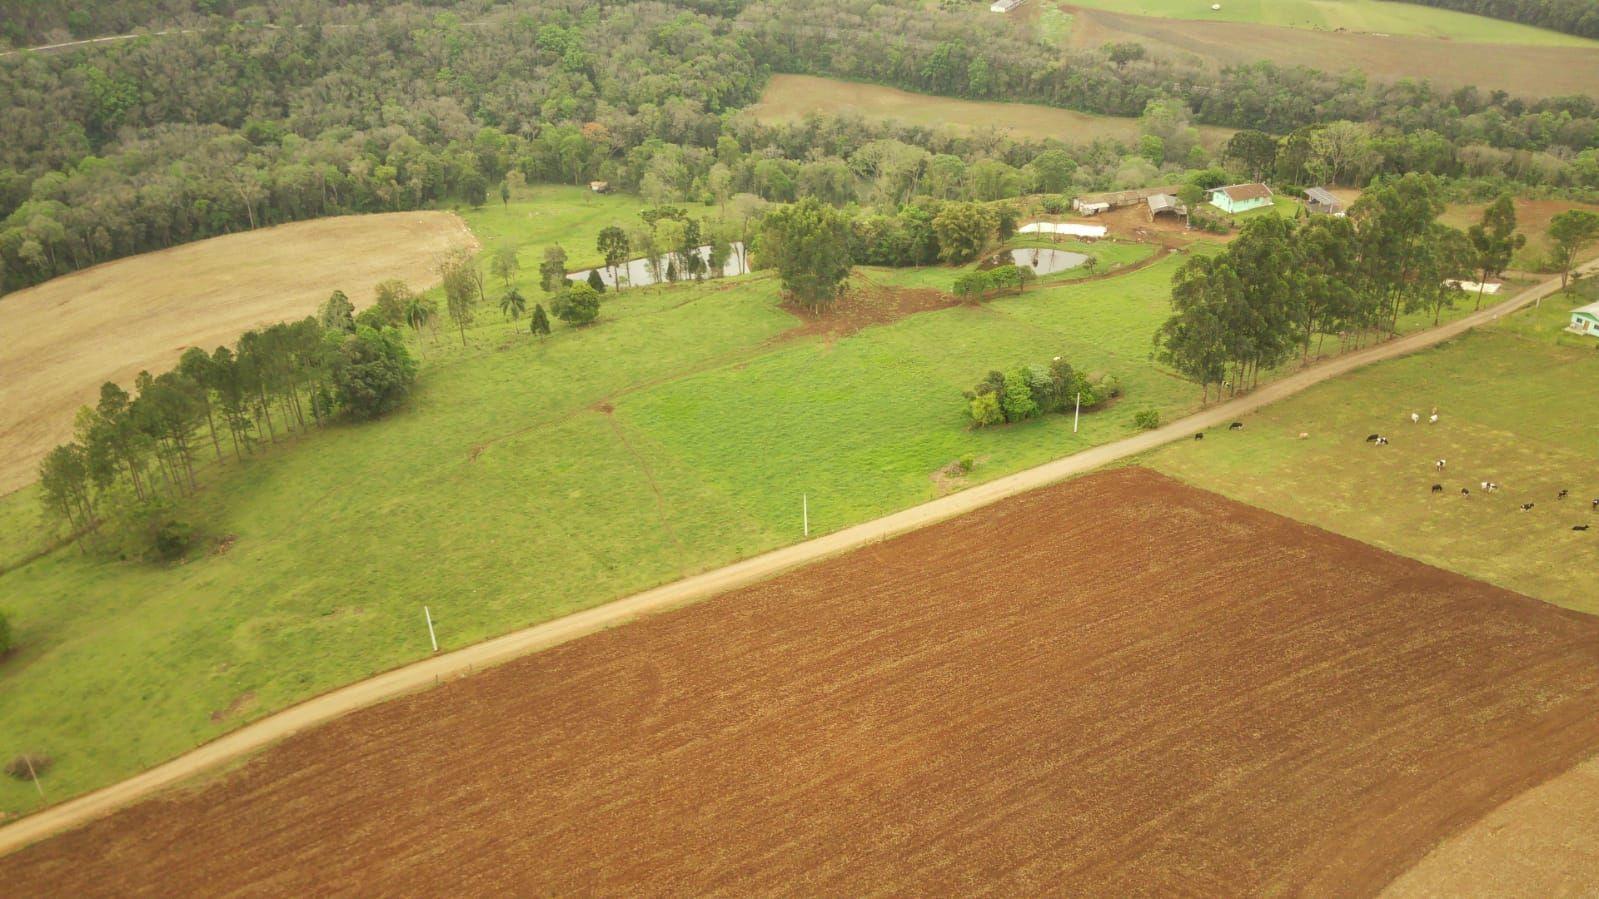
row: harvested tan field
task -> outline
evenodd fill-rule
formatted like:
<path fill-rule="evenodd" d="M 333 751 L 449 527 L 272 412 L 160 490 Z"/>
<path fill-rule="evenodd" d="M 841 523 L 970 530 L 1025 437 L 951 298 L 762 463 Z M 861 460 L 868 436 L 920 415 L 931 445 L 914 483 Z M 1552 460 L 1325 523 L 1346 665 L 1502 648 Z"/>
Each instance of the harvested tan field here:
<path fill-rule="evenodd" d="M 0 880 L 20 894 L 215 894 L 244 889 L 280 894 L 943 894 L 968 892 L 1233 895 L 1275 892 L 1374 894 L 1451 833 L 1599 750 L 1599 622 L 1229 501 L 1141 469 L 1124 469 L 1060 484 L 696 605 L 578 640 L 293 737 L 233 773 L 183 794 L 146 803 L 0 859 Z"/>
<path fill-rule="evenodd" d="M 199 345 L 209 351 L 253 327 L 309 314 L 335 289 L 342 289 L 360 307 L 370 302 L 373 286 L 387 278 L 399 278 L 415 286 L 431 283 L 433 262 L 448 247 L 475 242 L 462 220 L 446 212 L 408 212 L 321 219 L 230 235 L 108 263 L 0 297 L 0 403 L 0 494 L 34 481 L 38 461 L 54 446 L 70 438 L 76 408 L 96 398 L 100 384 L 112 379 L 127 388 L 139 370 L 158 372 L 171 367 L 186 348 Z"/>
<path fill-rule="evenodd" d="M 1483 895 L 1554 897 L 1592 897 L 1599 886 L 1599 759 L 1591 760 L 1509 801 L 1439 847 L 1383 892 L 1391 898 Z"/>
<path fill-rule="evenodd" d="M 1335 73 L 1356 70 L 1373 79 L 1391 81 L 1403 78 L 1424 78 L 1448 90 L 1472 84 L 1486 91 L 1501 89 L 1519 96 L 1540 97 L 1591 93 L 1599 82 L 1599 48 L 1463 43 L 1440 38 L 1313 30 L 1262 24 L 1146 17 L 1074 7 L 1070 44 L 1091 49 L 1116 40 L 1144 43 L 1155 54 L 1192 55 L 1224 65 L 1246 64 L 1264 59 L 1284 65 L 1302 65 Z"/>
<path fill-rule="evenodd" d="M 764 123 L 795 122 L 812 113 L 829 114 L 851 111 L 870 119 L 898 121 L 902 124 L 936 129 L 947 128 L 964 131 L 992 129 L 1023 139 L 1053 138 L 1069 144 L 1087 144 L 1101 137 L 1131 143 L 1140 137 L 1138 119 L 1093 115 L 1038 104 L 971 101 L 909 92 L 885 86 L 812 76 L 779 74 L 772 76 L 759 101 L 748 110 Z M 1201 143 L 1213 149 L 1225 143 L 1235 130 L 1204 125 L 1199 128 Z"/>

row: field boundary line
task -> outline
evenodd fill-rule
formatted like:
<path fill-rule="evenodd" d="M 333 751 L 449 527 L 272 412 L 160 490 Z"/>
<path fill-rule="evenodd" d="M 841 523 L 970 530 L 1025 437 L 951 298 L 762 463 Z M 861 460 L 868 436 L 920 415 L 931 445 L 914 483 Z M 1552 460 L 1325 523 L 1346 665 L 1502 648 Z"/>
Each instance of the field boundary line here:
<path fill-rule="evenodd" d="M 1067 456 L 881 517 L 463 648 L 427 658 L 327 692 L 252 723 L 125 780 L 28 815 L 0 828 L 0 856 L 89 822 L 208 771 L 234 762 L 296 733 L 359 709 L 431 687 L 438 683 L 657 613 L 670 610 L 913 531 L 1141 454 L 1232 420 L 1355 369 L 1428 349 L 1558 292 L 1558 277 L 1529 288 L 1516 297 L 1472 313 L 1456 321 L 1319 362 L 1247 394 L 1207 408 L 1164 426 Z M 1599 271 L 1599 259 L 1582 266 L 1584 273 Z"/>

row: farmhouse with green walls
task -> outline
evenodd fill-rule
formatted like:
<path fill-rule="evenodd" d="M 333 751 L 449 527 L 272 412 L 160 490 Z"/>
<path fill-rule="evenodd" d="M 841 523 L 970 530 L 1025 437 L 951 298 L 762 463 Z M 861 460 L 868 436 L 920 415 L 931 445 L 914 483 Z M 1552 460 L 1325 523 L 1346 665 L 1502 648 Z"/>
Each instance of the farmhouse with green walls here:
<path fill-rule="evenodd" d="M 1217 188 L 1211 192 L 1210 204 L 1230 214 L 1235 214 L 1273 205 L 1273 193 L 1269 187 L 1260 183 L 1249 183 Z"/>
<path fill-rule="evenodd" d="M 1571 314 L 1571 321 L 1569 329 L 1576 333 L 1599 337 L 1599 301 L 1574 309 Z"/>

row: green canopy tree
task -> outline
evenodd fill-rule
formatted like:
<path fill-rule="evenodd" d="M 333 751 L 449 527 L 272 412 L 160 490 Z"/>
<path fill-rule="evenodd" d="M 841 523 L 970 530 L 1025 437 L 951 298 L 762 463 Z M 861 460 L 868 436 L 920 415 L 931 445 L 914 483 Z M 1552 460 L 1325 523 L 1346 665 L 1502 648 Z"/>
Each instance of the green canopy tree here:
<path fill-rule="evenodd" d="M 1475 307 L 1480 309 L 1484 287 L 1489 279 L 1499 276 L 1509 265 L 1516 251 L 1525 246 L 1526 236 L 1516 231 L 1517 219 L 1512 197 L 1508 193 L 1501 195 L 1484 210 L 1482 220 L 1468 229 L 1467 236 L 1472 248 L 1473 263 L 1479 285 Z"/>
<path fill-rule="evenodd" d="M 631 242 L 625 230 L 618 226 L 612 225 L 604 228 L 600 231 L 597 239 L 596 248 L 601 255 L 605 266 L 610 272 L 612 282 L 619 291 L 622 286 L 622 280 L 618 275 L 618 269 L 626 264 L 632 251 Z"/>
<path fill-rule="evenodd" d="M 552 310 L 556 317 L 569 325 L 576 327 L 586 326 L 596 320 L 600 306 L 600 294 L 585 282 L 578 282 L 573 284 L 565 291 L 557 295 L 552 304 Z"/>
<path fill-rule="evenodd" d="M 542 304 L 536 304 L 530 322 L 530 332 L 535 336 L 548 336 L 551 332 L 551 326 L 546 312 Z"/>
<path fill-rule="evenodd" d="M 1599 214 L 1584 210 L 1569 210 L 1553 217 L 1548 230 L 1549 237 L 1554 244 L 1552 251 L 1552 260 L 1560 267 L 1563 289 L 1569 286 L 1570 275 L 1582 250 L 1599 238 Z"/>
<path fill-rule="evenodd" d="M 776 209 L 768 213 L 762 224 L 757 245 L 758 257 L 764 266 L 776 269 L 786 296 L 805 308 L 820 309 L 832 304 L 842 292 L 851 269 L 849 224 L 845 215 L 811 197 L 794 204 Z"/>

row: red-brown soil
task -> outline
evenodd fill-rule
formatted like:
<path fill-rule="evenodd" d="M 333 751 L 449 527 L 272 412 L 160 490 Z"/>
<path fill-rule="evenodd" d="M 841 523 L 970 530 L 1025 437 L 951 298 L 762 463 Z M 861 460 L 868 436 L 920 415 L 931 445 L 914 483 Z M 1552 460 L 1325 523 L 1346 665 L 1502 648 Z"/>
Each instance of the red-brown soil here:
<path fill-rule="evenodd" d="M 819 312 L 807 309 L 792 303 L 784 303 L 782 308 L 799 319 L 803 324 L 782 334 L 783 339 L 818 334 L 830 337 L 849 336 L 869 326 L 887 324 L 914 314 L 952 307 L 958 302 L 952 295 L 929 288 L 909 288 L 880 284 L 862 273 L 856 272 L 843 295 L 827 309 Z"/>
<path fill-rule="evenodd" d="M 582 639 L 418 695 L 373 707 L 285 741 L 236 772 L 186 793 L 148 802 L 0 860 L 0 880 L 13 895 L 277 893 L 281 894 L 942 894 L 970 892 L 1235 895 L 1266 892 L 1370 894 L 1496 805 L 1599 749 L 1599 623 L 1140 471 L 1129 468 L 1058 485 L 684 609 Z"/>

